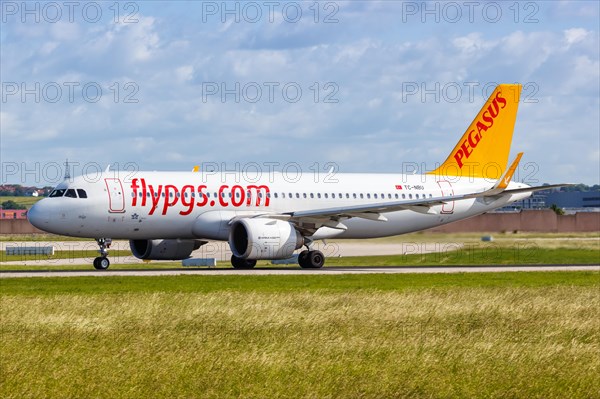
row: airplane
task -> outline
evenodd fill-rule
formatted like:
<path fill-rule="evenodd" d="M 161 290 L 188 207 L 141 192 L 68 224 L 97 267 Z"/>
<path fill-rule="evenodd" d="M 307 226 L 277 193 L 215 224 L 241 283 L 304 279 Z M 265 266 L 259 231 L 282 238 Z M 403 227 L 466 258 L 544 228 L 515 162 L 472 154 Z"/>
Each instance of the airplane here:
<path fill-rule="evenodd" d="M 67 236 L 93 238 L 98 242 L 100 255 L 92 263 L 99 271 L 109 267 L 108 251 L 113 239 L 127 239 L 134 257 L 147 260 L 182 260 L 190 257 L 192 252 L 211 240 L 227 241 L 232 252 L 231 263 L 234 268 L 245 269 L 254 268 L 258 259 L 290 259 L 297 250 L 304 248 L 297 256 L 301 268 L 321 268 L 326 260 L 323 253 L 312 248 L 315 241 L 333 238 L 370 238 L 399 235 L 422 230 L 478 215 L 526 198 L 536 191 L 565 186 L 561 184 L 534 187 L 511 181 L 523 153 L 507 166 L 521 90 L 520 84 L 499 84 L 443 163 L 433 171 L 414 175 L 398 174 L 340 173 L 330 180 L 321 175 L 305 174 L 293 179 L 280 172 L 251 180 L 232 173 L 209 173 L 195 169 L 189 172 L 137 172 L 124 177 L 108 169 L 100 175 L 81 175 L 58 184 L 48 197 L 36 203 L 26 214 L 31 224 L 44 231 Z"/>

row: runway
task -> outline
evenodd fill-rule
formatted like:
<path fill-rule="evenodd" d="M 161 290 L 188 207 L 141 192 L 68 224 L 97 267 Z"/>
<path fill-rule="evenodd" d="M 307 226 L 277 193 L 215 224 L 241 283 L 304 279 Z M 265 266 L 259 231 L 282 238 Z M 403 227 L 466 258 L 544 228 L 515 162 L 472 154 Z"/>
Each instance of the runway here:
<path fill-rule="evenodd" d="M 4 271 L 0 272 L 0 278 L 62 277 L 99 277 L 122 276 L 168 276 L 191 275 L 219 276 L 236 275 L 262 276 L 267 275 L 333 275 L 356 274 L 403 274 L 470 273 L 523 272 L 582 271 L 591 271 L 600 272 L 600 265 L 490 265 L 488 266 L 434 266 L 412 267 L 399 266 L 377 267 L 325 267 L 321 269 L 304 269 L 291 267 L 283 268 L 258 268 L 246 270 L 205 268 L 201 269 L 157 269 L 129 270 L 121 269 L 101 271 L 95 270 L 82 270 Z"/>

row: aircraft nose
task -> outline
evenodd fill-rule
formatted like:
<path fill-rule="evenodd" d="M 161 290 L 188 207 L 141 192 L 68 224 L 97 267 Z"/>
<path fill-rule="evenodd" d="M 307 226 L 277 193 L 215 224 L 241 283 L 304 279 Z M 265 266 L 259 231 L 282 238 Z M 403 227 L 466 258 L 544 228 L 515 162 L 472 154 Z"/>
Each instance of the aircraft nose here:
<path fill-rule="evenodd" d="M 44 230 L 47 226 L 49 219 L 49 213 L 43 208 L 47 208 L 44 203 L 45 200 L 41 200 L 30 208 L 27 213 L 27 218 L 30 224 L 39 229 Z"/>

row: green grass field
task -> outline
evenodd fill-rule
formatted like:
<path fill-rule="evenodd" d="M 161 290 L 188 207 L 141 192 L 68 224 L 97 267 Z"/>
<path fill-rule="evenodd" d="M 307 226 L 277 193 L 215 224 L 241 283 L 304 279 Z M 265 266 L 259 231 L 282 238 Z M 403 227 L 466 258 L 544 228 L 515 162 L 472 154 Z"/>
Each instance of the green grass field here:
<path fill-rule="evenodd" d="M 598 373 L 600 369 L 600 273 L 585 272 L 531 273 L 456 274 L 452 275 L 232 276 L 133 277 L 1 279 L 0 396 L 7 398 L 403 398 L 591 398 L 599 396 Z"/>
<path fill-rule="evenodd" d="M 27 207 L 27 209 L 31 208 L 31 206 L 41 199 L 45 198 L 46 197 L 42 197 L 20 196 L 2 196 L 4 197 L 0 197 L 0 203 L 11 200 L 21 205 L 23 205 Z"/>

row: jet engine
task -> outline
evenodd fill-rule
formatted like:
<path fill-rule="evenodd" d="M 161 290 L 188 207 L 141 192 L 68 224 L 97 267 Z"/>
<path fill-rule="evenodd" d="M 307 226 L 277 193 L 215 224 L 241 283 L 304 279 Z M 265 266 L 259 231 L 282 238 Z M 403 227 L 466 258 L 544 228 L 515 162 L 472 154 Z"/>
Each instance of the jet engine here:
<path fill-rule="evenodd" d="M 134 256 L 140 259 L 155 260 L 181 260 L 189 258 L 192 252 L 200 247 L 204 243 L 199 240 L 163 239 L 159 239 L 157 240 L 130 240 L 130 247 Z"/>
<path fill-rule="evenodd" d="M 288 222 L 273 219 L 263 218 L 243 218 L 234 222 L 230 229 L 229 238 L 229 244 L 234 256 L 244 259 L 258 260 L 259 259 L 283 259 L 291 257 L 295 250 L 301 248 L 304 244 L 304 239 L 300 233 Z"/>

